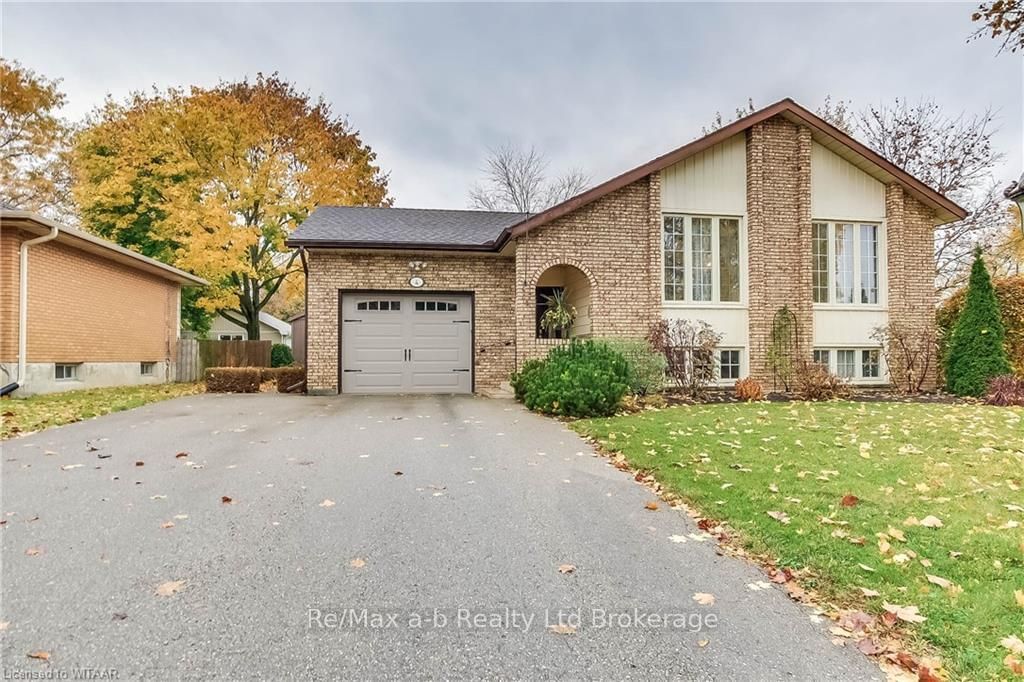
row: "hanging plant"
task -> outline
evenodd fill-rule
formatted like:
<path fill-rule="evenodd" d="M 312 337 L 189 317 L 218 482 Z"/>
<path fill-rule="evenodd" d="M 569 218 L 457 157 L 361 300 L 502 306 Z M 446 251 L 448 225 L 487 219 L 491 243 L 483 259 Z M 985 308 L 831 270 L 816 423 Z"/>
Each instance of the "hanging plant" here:
<path fill-rule="evenodd" d="M 562 338 L 562 331 L 567 332 L 575 320 L 577 315 L 576 308 L 567 302 L 567 291 L 563 289 L 557 289 L 550 295 L 545 296 L 546 309 L 541 319 L 541 326 L 551 337 Z"/>

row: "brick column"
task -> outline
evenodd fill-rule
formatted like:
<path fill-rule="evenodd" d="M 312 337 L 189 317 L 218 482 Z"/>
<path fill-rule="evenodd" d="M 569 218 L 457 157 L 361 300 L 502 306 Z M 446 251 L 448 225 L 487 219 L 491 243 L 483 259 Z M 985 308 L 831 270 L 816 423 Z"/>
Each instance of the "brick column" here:
<path fill-rule="evenodd" d="M 650 301 L 648 327 L 661 317 L 661 312 L 663 296 L 662 283 L 663 260 L 662 255 L 662 234 L 663 226 L 661 202 L 661 172 L 655 172 L 648 177 L 648 200 L 649 244 L 648 251 L 650 259 L 649 264 L 649 285 Z"/>

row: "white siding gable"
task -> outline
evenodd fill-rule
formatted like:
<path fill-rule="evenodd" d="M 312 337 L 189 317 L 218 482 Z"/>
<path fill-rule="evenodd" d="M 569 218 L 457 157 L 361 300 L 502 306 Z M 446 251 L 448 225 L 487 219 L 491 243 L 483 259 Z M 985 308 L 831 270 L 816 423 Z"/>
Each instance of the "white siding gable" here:
<path fill-rule="evenodd" d="M 662 191 L 662 210 L 667 213 L 673 212 L 711 214 L 716 215 L 741 216 L 746 213 L 746 156 L 745 133 L 739 133 L 729 139 L 663 170 L 661 179 Z"/>
<path fill-rule="evenodd" d="M 880 221 L 885 218 L 885 189 L 882 183 L 833 152 L 814 141 L 811 156 L 811 207 L 813 219 L 871 220 Z"/>

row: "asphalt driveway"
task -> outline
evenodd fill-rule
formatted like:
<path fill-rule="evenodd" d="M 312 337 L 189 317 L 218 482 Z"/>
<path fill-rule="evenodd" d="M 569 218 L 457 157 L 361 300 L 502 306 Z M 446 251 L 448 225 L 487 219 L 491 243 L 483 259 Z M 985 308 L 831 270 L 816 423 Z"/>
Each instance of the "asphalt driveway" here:
<path fill-rule="evenodd" d="M 28 671 L 116 670 L 120 678 L 514 678 L 861 679 L 882 677 L 874 665 L 855 651 L 834 645 L 811 611 L 791 602 L 761 571 L 739 560 L 721 557 L 683 513 L 645 509 L 654 496 L 598 457 L 575 434 L 508 401 L 466 397 L 341 398 L 200 395 L 178 399 L 5 442 L 2 466 L 2 664 L 6 678 Z M 714 605 L 697 604 L 694 593 L 714 594 Z M 36 650 L 49 653 L 48 662 L 26 656 Z"/>

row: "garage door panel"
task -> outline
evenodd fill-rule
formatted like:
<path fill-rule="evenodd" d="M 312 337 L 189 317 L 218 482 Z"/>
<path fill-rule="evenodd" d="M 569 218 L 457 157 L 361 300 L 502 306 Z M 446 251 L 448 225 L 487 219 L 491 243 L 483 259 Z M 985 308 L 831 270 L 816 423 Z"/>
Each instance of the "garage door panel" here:
<path fill-rule="evenodd" d="M 472 299 L 466 295 L 390 294 L 371 292 L 357 295 L 344 295 L 342 303 L 343 316 L 341 357 L 343 393 L 468 393 L 472 391 Z"/>

